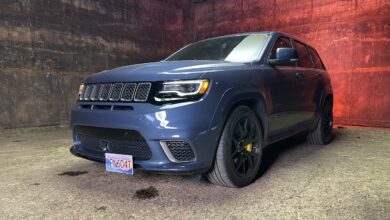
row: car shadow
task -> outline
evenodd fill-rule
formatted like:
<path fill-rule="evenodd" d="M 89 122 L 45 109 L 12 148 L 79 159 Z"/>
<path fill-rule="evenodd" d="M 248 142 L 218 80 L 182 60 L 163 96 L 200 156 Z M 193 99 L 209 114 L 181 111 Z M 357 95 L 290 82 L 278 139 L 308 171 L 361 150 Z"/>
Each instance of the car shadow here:
<path fill-rule="evenodd" d="M 304 135 L 297 135 L 269 146 L 264 150 L 262 164 L 261 168 L 258 173 L 258 178 L 256 182 L 246 187 L 239 189 L 221 187 L 210 183 L 202 178 L 197 178 L 185 176 L 151 174 L 137 171 L 132 176 L 108 172 L 105 171 L 104 164 L 87 161 L 83 159 L 76 160 L 69 166 L 65 169 L 62 167 L 57 167 L 53 173 L 55 183 L 61 182 L 69 192 L 87 193 L 89 195 L 98 195 L 99 199 L 108 203 L 112 202 L 113 198 L 128 202 L 140 202 L 144 200 L 158 206 L 165 206 L 174 207 L 179 203 L 183 206 L 191 206 L 195 203 L 200 202 L 203 204 L 222 204 L 227 201 L 231 201 L 236 199 L 253 193 L 253 189 L 257 187 L 263 187 L 259 180 L 267 171 L 275 168 L 278 169 L 279 165 L 294 165 L 297 161 L 313 155 L 325 149 L 318 146 L 306 144 Z M 340 131 L 335 130 L 334 139 L 338 139 Z M 286 155 L 289 155 L 286 161 Z"/>
<path fill-rule="evenodd" d="M 261 164 L 260 169 L 258 173 L 258 177 L 260 177 L 265 174 L 278 158 L 281 155 L 285 152 L 294 148 L 296 148 L 300 146 L 305 140 L 303 135 L 297 135 L 270 145 L 268 146 L 264 149 Z"/>
<path fill-rule="evenodd" d="M 258 178 L 264 175 L 270 168 L 280 156 L 288 152 L 288 151 L 299 150 L 301 150 L 297 148 L 301 148 L 310 146 L 314 147 L 318 147 L 318 146 L 306 144 L 306 139 L 304 134 L 298 134 L 281 141 L 275 143 L 268 146 L 264 149 L 263 154 L 261 165 L 261 166 L 258 173 Z M 333 130 L 333 137 L 332 141 L 334 141 L 338 139 L 340 134 L 339 130 L 335 128 Z M 308 153 L 303 150 L 302 149 L 302 153 Z M 310 151 L 311 154 L 314 151 Z"/>

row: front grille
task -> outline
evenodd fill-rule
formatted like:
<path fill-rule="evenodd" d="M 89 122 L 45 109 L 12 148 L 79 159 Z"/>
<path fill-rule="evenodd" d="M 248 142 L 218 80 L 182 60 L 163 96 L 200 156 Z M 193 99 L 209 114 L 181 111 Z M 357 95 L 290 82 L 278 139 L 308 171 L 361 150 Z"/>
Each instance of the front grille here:
<path fill-rule="evenodd" d="M 100 86 L 102 86 L 99 96 L 98 100 L 101 101 L 107 101 L 109 97 L 111 89 L 111 84 L 103 84 Z"/>
<path fill-rule="evenodd" d="M 134 93 L 136 89 L 137 84 L 135 83 L 128 83 L 126 84 L 125 84 L 123 92 L 121 99 L 121 101 L 132 101 L 133 99 Z"/>
<path fill-rule="evenodd" d="M 86 84 L 83 91 L 81 93 L 79 100 L 84 101 L 112 101 L 119 102 L 117 101 L 128 102 L 134 101 L 139 102 L 144 102 L 148 100 L 149 95 L 151 88 L 151 83 L 125 83 L 127 84 L 121 83 L 116 83 L 112 84 Z"/>
<path fill-rule="evenodd" d="M 131 155 L 133 156 L 134 160 L 146 160 L 151 159 L 152 153 L 148 145 L 142 136 L 138 132 L 133 130 L 115 129 L 93 127 L 83 126 L 76 126 L 74 131 L 78 141 L 80 143 L 78 147 L 80 147 L 85 150 L 99 153 L 103 153 L 107 152 L 120 154 Z"/>
<path fill-rule="evenodd" d="M 90 96 L 90 100 L 92 101 L 94 101 L 98 100 L 99 95 L 101 87 L 101 85 L 99 84 L 95 85 L 94 86 L 93 84 L 92 89 Z"/>
<path fill-rule="evenodd" d="M 123 84 L 121 83 L 116 83 L 114 84 L 113 85 L 111 91 L 109 100 L 112 101 L 118 101 L 121 96 L 122 91 L 123 87 Z"/>
<path fill-rule="evenodd" d="M 170 156 L 174 157 L 169 159 L 173 160 L 172 159 L 174 158 L 174 162 L 181 162 L 192 161 L 195 159 L 195 155 L 190 144 L 188 142 L 184 141 L 163 141 L 162 144 L 164 148 L 165 146 L 171 155 L 167 155 Z"/>
<path fill-rule="evenodd" d="M 87 85 L 85 88 L 85 90 L 83 98 L 85 100 L 89 100 L 90 98 L 92 87 L 92 85 Z"/>
<path fill-rule="evenodd" d="M 137 89 L 136 94 L 134 98 L 135 101 L 146 101 L 147 97 L 148 97 L 151 86 L 151 84 L 149 83 L 139 83 Z"/>

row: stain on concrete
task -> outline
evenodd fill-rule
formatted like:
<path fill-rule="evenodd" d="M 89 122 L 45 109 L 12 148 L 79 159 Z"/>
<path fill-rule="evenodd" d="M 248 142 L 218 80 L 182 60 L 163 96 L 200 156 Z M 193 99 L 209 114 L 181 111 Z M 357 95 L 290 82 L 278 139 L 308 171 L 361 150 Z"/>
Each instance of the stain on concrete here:
<path fill-rule="evenodd" d="M 60 174 L 57 175 L 62 176 L 73 176 L 71 177 L 76 176 L 83 175 L 89 173 L 86 171 L 67 171 L 65 172 L 64 172 Z"/>
<path fill-rule="evenodd" d="M 157 197 L 159 194 L 159 192 L 155 187 L 151 186 L 150 187 L 142 189 L 136 191 L 134 196 L 139 199 L 143 200 L 150 199 Z"/>
<path fill-rule="evenodd" d="M 264 152 L 264 159 L 268 167 L 265 173 L 250 186 L 239 189 L 221 187 L 205 182 L 190 181 L 179 176 L 150 174 L 139 172 L 132 176 L 119 175 L 103 175 L 99 172 L 103 170 L 101 164 L 74 158 L 68 150 L 72 140 L 70 130 L 65 126 L 61 128 L 17 129 L 11 132 L 0 132 L 0 136 L 3 146 L 10 146 L 19 150 L 0 153 L 1 177 L 1 186 L 13 186 L 0 188 L 1 202 L 0 219 L 43 219 L 49 216 L 58 217 L 65 216 L 71 219 L 100 219 L 108 217 L 114 219 L 154 219 L 158 218 L 171 219 L 325 219 L 389 219 L 389 209 L 390 187 L 389 183 L 390 155 L 389 147 L 390 139 L 390 131 L 385 129 L 369 129 L 361 128 L 335 129 L 336 137 L 330 144 L 324 147 L 310 145 L 303 141 L 292 139 L 267 147 Z M 142 200 L 135 197 L 135 190 L 152 186 L 159 190 L 159 196 L 152 199 Z M 80 177 L 52 177 L 63 171 L 81 171 L 86 169 L 90 173 Z M 16 139 L 29 140 L 29 144 L 11 142 Z M 41 186 L 26 186 L 26 183 L 39 182 Z M 103 211 L 95 211 L 102 206 L 108 207 Z M 58 167 L 69 167 L 59 171 Z"/>
<path fill-rule="evenodd" d="M 104 211 L 108 208 L 105 206 L 101 206 L 95 209 L 97 210 L 94 211 Z"/>
<path fill-rule="evenodd" d="M 15 140 L 12 142 L 16 143 L 23 142 L 25 140 Z"/>

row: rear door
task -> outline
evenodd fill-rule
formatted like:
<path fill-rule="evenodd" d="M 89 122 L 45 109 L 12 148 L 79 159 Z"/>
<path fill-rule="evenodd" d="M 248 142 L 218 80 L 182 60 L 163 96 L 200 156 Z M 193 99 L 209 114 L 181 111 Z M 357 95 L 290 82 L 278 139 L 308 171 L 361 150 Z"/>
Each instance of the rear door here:
<path fill-rule="evenodd" d="M 319 84 L 317 72 L 314 66 L 310 52 L 306 45 L 298 41 L 294 40 L 293 42 L 299 58 L 298 65 L 296 68 L 296 75 L 298 80 L 297 85 L 299 88 L 298 108 L 299 114 L 298 118 L 299 122 L 304 122 L 309 120 L 313 118 L 315 113 L 316 107 L 318 102 L 317 88 Z"/>
<path fill-rule="evenodd" d="M 311 71 L 311 73 L 316 79 L 311 83 L 316 87 L 312 88 L 314 93 L 314 98 L 316 105 L 316 110 L 319 110 L 321 99 L 322 96 L 325 89 L 324 86 L 325 85 L 324 81 L 323 74 L 326 74 L 326 70 L 318 54 L 313 48 L 309 47 L 307 47 L 309 51 L 313 61 L 314 65 L 314 70 Z"/>
<path fill-rule="evenodd" d="M 299 99 L 299 89 L 296 76 L 296 63 L 288 65 L 281 65 L 273 67 L 271 79 L 269 85 L 269 91 L 271 98 L 272 102 L 271 107 L 272 107 L 271 114 L 269 120 L 269 131 L 271 136 L 278 134 L 294 126 L 298 123 L 298 111 L 299 107 L 298 103 Z M 276 41 L 271 50 L 270 54 L 269 59 L 276 59 L 276 52 L 278 48 L 292 48 L 292 43 L 290 39 L 286 37 L 279 37 Z"/>

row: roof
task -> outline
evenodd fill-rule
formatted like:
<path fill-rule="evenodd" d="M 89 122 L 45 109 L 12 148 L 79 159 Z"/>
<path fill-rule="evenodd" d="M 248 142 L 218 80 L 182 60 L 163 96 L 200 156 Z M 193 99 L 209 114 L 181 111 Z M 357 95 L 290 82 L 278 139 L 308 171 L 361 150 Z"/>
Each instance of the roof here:
<path fill-rule="evenodd" d="M 200 41 L 211 39 L 213 39 L 225 37 L 241 36 L 246 35 L 266 34 L 273 36 L 285 36 L 293 39 L 303 43 L 310 47 L 315 48 L 306 42 L 302 40 L 297 37 L 287 34 L 283 32 L 275 31 L 262 31 L 260 32 L 247 32 L 237 33 L 225 35 L 218 36 L 206 38 Z"/>

